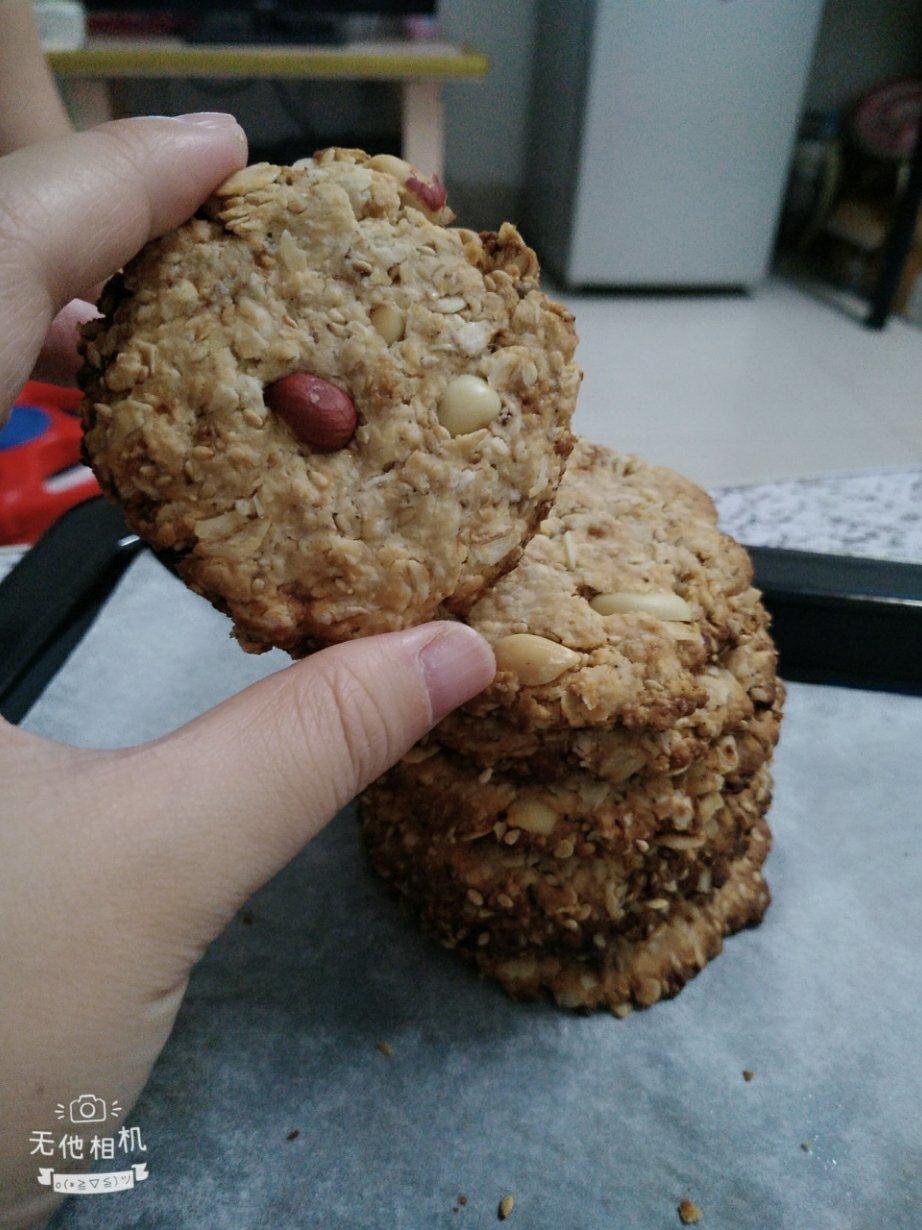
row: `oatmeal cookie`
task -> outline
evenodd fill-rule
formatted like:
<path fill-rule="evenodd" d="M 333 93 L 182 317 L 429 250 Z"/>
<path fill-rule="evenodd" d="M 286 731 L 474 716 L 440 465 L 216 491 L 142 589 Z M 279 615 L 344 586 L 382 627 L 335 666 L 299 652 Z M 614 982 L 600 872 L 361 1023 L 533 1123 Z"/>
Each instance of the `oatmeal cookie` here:
<path fill-rule="evenodd" d="M 582 1010 L 607 1009 L 622 1018 L 636 1007 L 645 1007 L 675 995 L 722 950 L 725 937 L 760 922 L 772 898 L 760 868 L 770 849 L 770 834 L 764 820 L 753 827 L 746 849 L 729 866 L 722 884 L 707 895 L 693 897 L 682 902 L 666 920 L 644 937 L 619 939 L 596 958 L 574 955 L 548 954 L 540 949 L 524 950 L 512 958 L 498 957 L 487 949 L 471 950 L 466 956 L 474 962 L 483 976 L 497 979 L 510 996 L 520 999 L 551 997 L 562 1007 Z"/>
<path fill-rule="evenodd" d="M 666 835 L 676 848 L 696 849 L 708 842 L 708 823 L 728 795 L 748 787 L 769 761 L 773 740 L 766 738 L 760 757 L 751 751 L 743 771 L 740 766 L 739 737 L 729 733 L 681 773 L 637 775 L 617 785 L 576 770 L 537 782 L 530 773 L 484 771 L 479 774 L 458 755 L 430 748 L 409 755 L 370 786 L 366 794 L 375 813 L 399 822 L 409 813 L 420 819 L 429 833 L 452 843 L 477 843 L 486 838 L 516 850 L 561 858 L 619 855 Z"/>
<path fill-rule="evenodd" d="M 444 719 L 419 746 L 416 756 L 431 746 L 450 748 L 478 768 L 523 773 L 538 781 L 551 780 L 576 768 L 616 785 L 635 775 L 680 773 L 724 735 L 735 734 L 742 763 L 763 752 L 764 760 L 778 739 L 783 686 L 774 675 L 775 650 L 767 637 L 749 639 L 732 654 L 735 673 L 722 665 L 707 666 L 697 678 L 706 695 L 705 703 L 667 729 L 629 728 L 616 722 L 604 727 L 539 730 L 521 728 L 505 721 L 501 713 L 489 713 L 478 717 L 459 711 Z M 749 690 L 762 698 L 756 704 Z"/>
<path fill-rule="evenodd" d="M 667 922 L 684 916 L 690 903 L 704 904 L 726 884 L 739 860 L 757 846 L 763 860 L 771 837 L 763 818 L 771 799 L 770 778 L 764 769 L 738 793 L 725 793 L 697 844 L 677 845 L 677 840 L 693 842 L 691 834 L 664 833 L 611 854 L 581 855 L 577 849 L 539 852 L 507 847 L 491 836 L 469 842 L 447 833 L 434 833 L 412 807 L 397 816 L 367 798 L 363 810 L 364 837 L 373 866 L 431 933 L 450 949 L 495 963 L 528 953 L 602 963 L 624 945 L 646 940 Z"/>
<path fill-rule="evenodd" d="M 718 662 L 738 677 L 755 703 L 773 703 L 775 656 L 766 632 L 768 618 L 752 585 L 752 566 L 744 549 L 717 529 L 714 507 L 705 494 L 680 475 L 581 440 L 574 450 L 554 506 L 515 568 L 494 585 L 470 612 L 467 621 L 494 645 L 499 670 L 492 685 L 450 720 L 463 740 L 462 725 L 491 717 L 524 730 L 608 727 L 616 721 L 626 728 L 669 729 L 709 702 L 703 671 Z"/>
<path fill-rule="evenodd" d="M 191 222 L 147 246 L 105 290 L 101 318 L 84 332 L 85 453 L 107 493 L 123 505 L 131 527 L 156 548 L 170 553 L 186 582 L 231 616 L 240 644 L 256 652 L 276 645 L 297 656 L 329 642 L 415 625 L 441 610 L 461 616 L 514 562 L 552 502 L 572 441 L 569 425 L 579 383 L 572 316 L 538 289 L 538 261 L 511 224 L 490 235 L 450 227 L 442 190 L 399 159 L 331 148 L 291 168 L 258 163 L 230 177 Z"/>

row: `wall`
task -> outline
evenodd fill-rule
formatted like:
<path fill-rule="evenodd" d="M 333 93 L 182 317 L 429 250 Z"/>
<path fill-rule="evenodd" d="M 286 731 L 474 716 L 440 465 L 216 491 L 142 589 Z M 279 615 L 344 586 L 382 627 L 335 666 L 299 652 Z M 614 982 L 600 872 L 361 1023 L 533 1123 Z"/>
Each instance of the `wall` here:
<path fill-rule="evenodd" d="M 805 100 L 805 109 L 825 111 L 847 108 L 870 87 L 883 80 L 900 76 L 918 75 L 922 69 L 922 5 L 916 0 L 827 0 L 822 19 Z"/>
<path fill-rule="evenodd" d="M 463 222 L 475 228 L 495 228 L 504 217 L 518 217 L 528 138 L 528 112 L 537 5 L 534 0 L 441 0 L 439 8 L 442 35 L 453 41 L 469 43 L 490 56 L 491 70 L 482 82 L 450 84 L 446 89 L 446 160 L 451 201 Z"/>

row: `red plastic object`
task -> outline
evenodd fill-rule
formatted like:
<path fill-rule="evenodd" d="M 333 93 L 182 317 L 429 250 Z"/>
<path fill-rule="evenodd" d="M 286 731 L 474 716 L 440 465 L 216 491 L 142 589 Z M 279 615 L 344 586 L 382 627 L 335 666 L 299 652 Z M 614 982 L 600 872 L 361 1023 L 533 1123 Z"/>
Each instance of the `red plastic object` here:
<path fill-rule="evenodd" d="M 31 381 L 24 386 L 15 404 L 9 421 L 0 433 L 0 543 L 32 543 L 65 511 L 86 499 L 99 494 L 100 488 L 92 472 L 81 465 L 80 448 L 83 429 L 73 412 L 81 400 L 80 391 Z"/>
<path fill-rule="evenodd" d="M 917 130 L 922 119 L 922 79 L 911 78 L 893 81 L 876 87 L 860 100 L 853 113 L 852 124 L 855 138 L 867 154 L 886 160 L 905 160 L 910 158 L 915 147 Z"/>

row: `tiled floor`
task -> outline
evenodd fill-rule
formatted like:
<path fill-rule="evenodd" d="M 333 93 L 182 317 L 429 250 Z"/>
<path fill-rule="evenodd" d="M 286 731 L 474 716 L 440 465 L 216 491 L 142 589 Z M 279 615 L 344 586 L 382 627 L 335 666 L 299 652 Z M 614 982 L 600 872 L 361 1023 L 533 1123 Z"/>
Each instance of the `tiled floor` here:
<path fill-rule="evenodd" d="M 778 279 L 748 297 L 563 295 L 576 315 L 581 342 L 578 356 L 586 373 L 576 417 L 576 429 L 585 435 L 682 470 L 709 486 L 922 463 L 922 332 L 896 318 L 883 333 L 872 333 L 839 311 Z"/>

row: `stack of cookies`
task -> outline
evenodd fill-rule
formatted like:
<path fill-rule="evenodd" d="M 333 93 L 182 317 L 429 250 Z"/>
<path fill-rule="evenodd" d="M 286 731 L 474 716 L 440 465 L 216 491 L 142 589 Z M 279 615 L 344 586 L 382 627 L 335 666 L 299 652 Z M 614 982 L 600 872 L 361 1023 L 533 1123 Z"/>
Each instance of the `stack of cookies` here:
<path fill-rule="evenodd" d="M 374 866 L 435 936 L 522 999 L 549 993 L 567 1008 L 607 1007 L 620 1016 L 675 993 L 721 948 L 724 935 L 760 920 L 770 897 L 760 869 L 769 848 L 770 757 L 777 738 L 783 689 L 776 676 L 776 655 L 745 550 L 717 529 L 715 508 L 706 494 L 680 475 L 582 441 L 572 455 L 552 511 L 516 566 L 475 605 L 467 620 L 491 641 L 499 670 L 489 690 L 449 718 L 365 793 L 362 806 L 364 836 Z"/>
<path fill-rule="evenodd" d="M 481 235 L 453 226 L 441 184 L 398 158 L 330 148 L 289 168 L 260 163 L 231 176 L 188 223 L 148 245 L 105 290 L 101 318 L 84 329 L 85 452 L 107 494 L 122 503 L 130 526 L 164 555 L 189 585 L 231 616 L 240 645 L 256 653 L 275 645 L 297 656 L 352 637 L 413 626 L 438 615 L 467 618 L 495 647 L 498 671 L 489 690 L 449 718 L 365 794 L 364 831 L 372 861 L 435 935 L 522 998 L 549 992 L 568 1007 L 606 1006 L 620 1014 L 674 992 L 720 948 L 724 934 L 760 918 L 769 898 L 760 870 L 768 848 L 769 759 L 777 736 L 781 694 L 774 651 L 745 551 L 719 532 L 709 497 L 680 476 L 584 442 L 572 449 L 570 422 L 580 378 L 572 316 L 540 291 L 537 260 L 511 224 Z"/>

